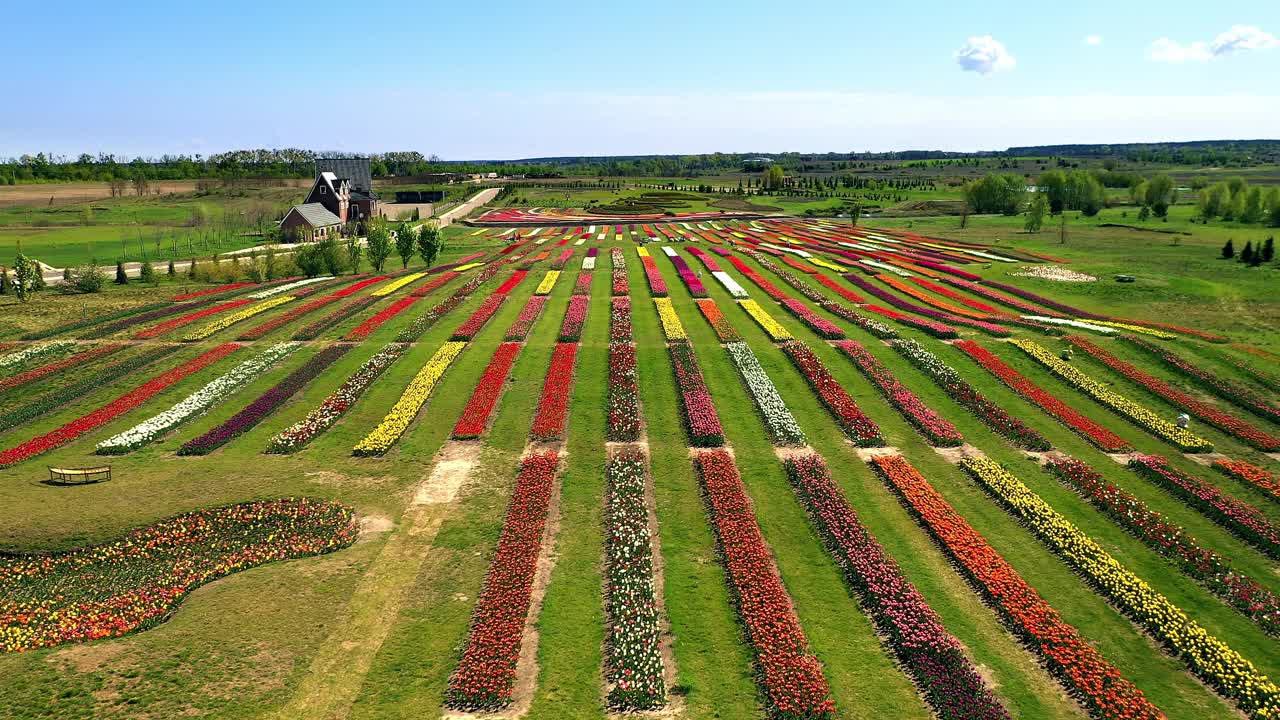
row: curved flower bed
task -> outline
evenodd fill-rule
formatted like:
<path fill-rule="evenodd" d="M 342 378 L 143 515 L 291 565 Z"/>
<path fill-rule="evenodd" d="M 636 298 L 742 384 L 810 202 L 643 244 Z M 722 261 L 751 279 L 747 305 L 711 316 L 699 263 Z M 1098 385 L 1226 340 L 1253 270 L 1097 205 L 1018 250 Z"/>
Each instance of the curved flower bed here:
<path fill-rule="evenodd" d="M 451 341 L 471 341 L 498 311 L 508 296 L 504 294 L 493 294 L 483 300 L 470 316 L 454 330 L 450 337 Z"/>
<path fill-rule="evenodd" d="M 740 476 L 731 456 L 722 450 L 699 453 L 694 462 L 726 575 L 726 580 L 743 625 L 747 641 L 755 655 L 758 671 L 756 678 L 771 716 L 786 718 L 834 718 L 835 708 L 818 659 L 807 650 L 808 643 L 787 591 L 777 573 L 772 555 L 762 535 Z"/>
<path fill-rule="evenodd" d="M 1217 396 L 1233 403 L 1261 417 L 1280 423 L 1280 407 L 1246 387 L 1225 380 L 1146 340 L 1131 336 L 1121 336 L 1124 340 L 1144 350 L 1163 361 L 1165 365 L 1192 380 L 1205 389 Z"/>
<path fill-rule="evenodd" d="M 1015 339 L 1010 342 L 1071 385 L 1153 434 L 1173 444 L 1185 452 L 1211 452 L 1214 444 L 1170 422 L 1144 406 L 1138 404 L 1111 390 L 1103 384 L 1059 359 L 1047 350 L 1033 341 L 1022 339 Z"/>
<path fill-rule="evenodd" d="M 182 445 L 177 451 L 177 455 L 206 455 L 248 431 L 270 415 L 334 362 L 348 352 L 354 346 L 340 343 L 331 345 L 317 353 L 239 412 L 218 426 Z"/>
<path fill-rule="evenodd" d="M 832 278 L 821 273 L 812 276 L 818 283 L 840 295 L 846 301 L 860 304 L 866 302 L 864 297 L 852 291 Z"/>
<path fill-rule="evenodd" d="M 840 385 L 821 361 L 804 342 L 794 340 L 781 344 L 783 350 L 800 372 L 817 396 L 831 413 L 837 423 L 856 445 L 863 447 L 883 446 L 883 438 L 878 425 L 861 411 L 857 404 Z"/>
<path fill-rule="evenodd" d="M 862 309 L 890 318 L 900 323 L 920 330 L 936 338 L 947 339 L 958 337 L 958 331 L 953 327 L 944 323 L 928 319 L 905 314 L 888 308 L 872 304 L 862 305 Z"/>
<path fill-rule="evenodd" d="M 133 337 L 137 339 L 149 339 L 157 337 L 179 327 L 184 326 L 209 316 L 244 306 L 252 302 L 249 298 L 242 298 L 214 305 L 202 305 L 201 309 L 165 321 L 145 330 L 136 333 Z M 137 318 L 138 322 L 143 321 Z"/>
<path fill-rule="evenodd" d="M 732 342 L 741 340 L 741 337 L 734 326 L 722 312 L 714 300 L 710 298 L 695 299 L 697 306 L 722 343 Z"/>
<path fill-rule="evenodd" d="M 606 434 L 608 440 L 616 442 L 630 442 L 639 439 L 641 420 L 639 404 L 638 380 L 635 345 L 630 343 L 611 343 L 609 347 L 609 360 Z"/>
<path fill-rule="evenodd" d="M 658 313 L 664 336 L 668 342 L 684 342 L 688 340 L 688 336 L 674 307 L 670 298 L 666 297 L 658 297 L 653 299 Z"/>
<path fill-rule="evenodd" d="M 863 609 L 875 625 L 885 643 L 912 678 L 924 699 L 940 718 L 954 719 L 993 720 L 1010 716 L 966 656 L 959 641 L 947 631 L 939 617 L 880 544 L 864 526 L 833 479 L 822 456 L 808 453 L 785 459 L 784 464 L 789 479 L 798 498 Z"/>
<path fill-rule="evenodd" d="M 26 385 L 42 378 L 46 378 L 67 369 L 84 365 L 125 349 L 127 345 L 115 343 L 96 345 L 87 350 L 76 353 L 66 358 L 43 365 L 0 379 L 0 392 L 11 390 Z"/>
<path fill-rule="evenodd" d="M 482 436 L 487 428 L 489 420 L 496 405 L 506 388 L 506 382 L 514 363 L 522 349 L 522 344 L 515 342 L 503 342 L 496 348 L 492 357 L 481 376 L 468 402 L 453 429 L 452 434 L 453 439 L 473 439 Z"/>
<path fill-rule="evenodd" d="M 1063 326 L 1092 331 L 1104 335 L 1111 335 L 1115 334 L 1116 330 L 1112 328 L 1104 326 L 1094 321 L 1087 322 L 1069 318 L 1063 318 L 1040 315 L 1022 315 L 1020 319 L 1037 323 Z"/>
<path fill-rule="evenodd" d="M 684 422 L 689 438 L 689 444 L 696 447 L 714 447 L 722 445 L 724 440 L 722 425 L 699 366 L 693 347 L 687 343 L 672 343 L 667 346 L 675 380 L 676 388 L 680 396 Z"/>
<path fill-rule="evenodd" d="M 1255 507 L 1226 495 L 1213 485 L 1187 475 L 1169 466 L 1164 458 L 1150 455 L 1132 457 L 1128 466 L 1145 478 L 1155 483 L 1185 501 L 1203 514 L 1272 558 L 1280 559 L 1280 528 Z"/>
<path fill-rule="evenodd" d="M 1061 313 L 1052 310 L 1048 311 L 1044 308 L 998 292 L 976 282 L 943 277 L 943 281 L 953 286 L 987 299 L 994 301 L 1028 314 L 1035 315 L 1045 315 L 1062 317 Z"/>
<path fill-rule="evenodd" d="M 146 347 L 139 353 L 113 362 L 75 383 L 61 385 L 51 391 L 38 396 L 35 400 L 0 415 L 0 431 L 4 431 L 76 401 L 145 366 L 176 351 L 179 346 L 171 345 L 162 345 L 155 347 Z"/>
<path fill-rule="evenodd" d="M 7 467 L 61 446 L 109 422 L 144 403 L 173 384 L 219 360 L 243 346 L 233 343 L 225 343 L 209 350 L 199 356 L 161 374 L 123 394 L 105 405 L 44 435 L 31 439 L 0 453 L 0 467 Z"/>
<path fill-rule="evenodd" d="M 534 295 L 547 295 L 551 293 L 557 281 L 562 272 L 557 270 L 552 270 L 547 272 L 534 291 Z"/>
<path fill-rule="evenodd" d="M 531 296 L 526 302 L 518 316 L 509 326 L 504 337 L 505 341 L 524 341 L 528 333 L 547 305 L 548 300 L 547 296 Z"/>
<path fill-rule="evenodd" d="M 1280 501 L 1280 478 L 1262 468 L 1243 461 L 1226 459 L 1218 459 L 1213 462 L 1212 467 L 1220 472 L 1252 486 L 1273 500 Z"/>
<path fill-rule="evenodd" d="M 0 654 L 119 636 L 153 627 L 169 618 L 191 590 L 226 575 L 280 560 L 319 555 L 349 546 L 358 534 L 352 508 L 325 500 L 305 498 L 281 498 L 199 510 L 169 518 L 127 533 L 112 542 L 54 554 L 12 555 L 0 559 Z"/>
<path fill-rule="evenodd" d="M 240 283 L 234 283 L 224 284 L 216 287 L 178 295 L 171 298 L 175 302 L 182 301 L 204 296 L 223 293 L 244 288 L 252 287 L 257 285 L 257 283 L 249 282 L 242 282 Z"/>
<path fill-rule="evenodd" d="M 995 315 L 1002 314 L 1000 310 L 988 304 L 980 302 L 946 287 L 919 277 L 913 277 L 908 279 L 917 285 L 937 294 L 956 301 L 976 310 Z"/>
<path fill-rule="evenodd" d="M 86 339 L 102 337 L 122 328 L 149 320 L 201 306 L 210 301 L 196 301 L 191 303 L 177 304 L 166 302 L 153 303 L 124 309 L 114 312 L 23 334 L 20 339 L 26 341 L 39 340 L 61 334 L 109 323 L 85 333 L 78 334 L 78 337 Z M 0 344 L 0 350 L 7 350 L 17 346 L 17 342 Z"/>
<path fill-rule="evenodd" d="M 667 700 L 660 645 L 659 611 L 655 589 L 651 531 L 646 500 L 646 457 L 640 449 L 626 448 L 610 457 L 605 466 L 605 606 L 607 614 L 604 667 L 610 708 L 620 711 L 652 710 L 663 706 Z"/>
<path fill-rule="evenodd" d="M 892 341 L 891 346 L 911 364 L 926 374 L 953 400 L 967 409 L 991 429 L 1020 447 L 1037 451 L 1049 450 L 1051 446 L 1048 440 L 1038 432 L 1007 412 L 984 395 L 961 377 L 958 372 L 944 363 L 917 341 L 910 339 Z"/>
<path fill-rule="evenodd" d="M 1128 443 L 1104 427 L 1071 408 L 1055 396 L 1044 390 L 1016 371 L 987 350 L 971 341 L 960 341 L 953 345 L 968 355 L 980 366 L 987 370 L 1006 385 L 1081 436 L 1106 452 L 1112 453 L 1125 452 L 1132 448 Z"/>
<path fill-rule="evenodd" d="M 470 631 L 457 667 L 450 676 L 444 702 L 452 708 L 463 710 L 498 710 L 511 703 L 523 630 L 532 600 L 532 590 L 554 485 L 558 455 L 554 452 L 530 454 L 522 459 L 497 546 L 472 616 Z"/>
<path fill-rule="evenodd" d="M 761 327 L 773 341 L 778 342 L 794 339 L 792 335 L 782 324 L 778 322 L 762 307 L 754 299 L 738 300 L 739 306 L 743 308 Z"/>
<path fill-rule="evenodd" d="M 1068 623 L 1026 581 L 933 487 L 924 477 L 901 456 L 878 456 L 871 459 L 871 465 L 962 572 L 1011 626 L 1044 660 L 1051 671 L 1075 697 L 1094 713 L 1104 718 L 1162 720 L 1165 716 L 1073 626 Z"/>
<path fill-rule="evenodd" d="M 1109 483 L 1099 474 L 1083 462 L 1069 458 L 1049 460 L 1044 466 L 1047 471 L 1075 490 L 1089 502 L 1156 552 L 1166 557 L 1184 574 L 1199 582 L 1229 605 L 1254 620 L 1267 634 L 1280 634 L 1280 598 L 1241 572 L 1233 568 L 1225 557 L 1202 545 L 1183 528 L 1149 507 L 1140 499 Z"/>
<path fill-rule="evenodd" d="M 1271 717 L 1280 711 L 1280 689 L 1241 655 L 1188 617 L 1185 613 L 1129 570 L 995 461 L 984 457 L 969 457 L 959 464 L 1065 561 L 1087 579 L 1092 587 L 1139 624 L 1185 663 L 1191 671 L 1224 696 L 1232 700 L 1245 712 L 1259 718 Z"/>
<path fill-rule="evenodd" d="M 182 337 L 183 342 L 190 342 L 204 339 L 232 325 L 295 300 L 295 295 L 281 295 L 253 304 L 230 315 L 219 318 L 199 329 L 193 331 Z"/>
<path fill-rule="evenodd" d="M 416 375 L 380 424 L 354 447 L 352 453 L 357 456 L 373 456 L 385 454 L 406 430 L 430 396 L 435 386 L 451 364 L 466 346 L 464 342 L 445 342 Z"/>
<path fill-rule="evenodd" d="M 788 407 L 751 349 L 746 343 L 738 341 L 726 344 L 725 348 L 746 387 L 774 445 L 787 446 L 803 446 L 806 442 L 804 434 Z"/>
<path fill-rule="evenodd" d="M 300 343 L 287 342 L 276 344 L 254 357 L 239 364 L 166 410 L 118 434 L 98 443 L 94 452 L 102 455 L 123 454 L 139 448 L 156 440 L 179 425 L 204 412 L 223 401 L 258 377 L 277 362 L 300 347 Z"/>
<path fill-rule="evenodd" d="M 826 301 L 820 304 L 823 309 L 855 325 L 880 339 L 898 338 L 898 332 L 886 324 L 875 319 L 864 316 L 852 308 L 835 301 Z"/>
<path fill-rule="evenodd" d="M 892 373 L 859 343 L 852 340 L 844 340 L 833 343 L 877 388 L 881 393 L 922 435 L 931 445 L 943 447 L 960 446 L 963 442 L 963 437 L 955 426 L 927 405 L 916 395 L 894 377 Z"/>
<path fill-rule="evenodd" d="M 384 371 L 403 355 L 407 349 L 405 345 L 394 343 L 385 346 L 361 365 L 344 383 L 303 419 L 272 437 L 265 452 L 273 454 L 287 454 L 298 451 L 335 424 Z"/>
<path fill-rule="evenodd" d="M 529 437 L 535 440 L 546 441 L 561 439 L 564 434 L 575 371 L 576 361 L 579 347 L 578 343 L 566 342 L 558 343 L 554 349 Z"/>
<path fill-rule="evenodd" d="M 1081 336 L 1073 335 L 1065 338 L 1067 342 L 1082 350 L 1125 377 L 1141 385 L 1174 405 L 1265 452 L 1280 449 L 1280 438 L 1255 427 L 1238 418 L 1175 388 L 1131 364 L 1120 359 Z"/>
<path fill-rule="evenodd" d="M 820 336 L 826 339 L 839 339 L 845 337 L 845 333 L 833 323 L 826 319 L 819 316 L 800 300 L 793 298 L 788 298 L 780 304 Z"/>
<path fill-rule="evenodd" d="M 585 295 L 574 295 L 570 299 L 559 333 L 559 342 L 579 342 L 589 308 L 589 297 Z"/>

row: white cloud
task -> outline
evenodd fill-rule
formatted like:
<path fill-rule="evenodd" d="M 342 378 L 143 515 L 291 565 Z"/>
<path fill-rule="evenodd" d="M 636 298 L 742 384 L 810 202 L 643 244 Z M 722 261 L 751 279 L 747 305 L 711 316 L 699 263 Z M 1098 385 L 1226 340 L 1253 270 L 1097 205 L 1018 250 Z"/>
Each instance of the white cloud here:
<path fill-rule="evenodd" d="M 1083 41 L 1085 45 L 1092 46 L 1098 46 L 1102 44 L 1102 36 L 1095 34 L 1090 34 L 1085 37 Z"/>
<path fill-rule="evenodd" d="M 985 36 L 971 36 L 966 43 L 954 55 L 956 61 L 964 71 L 977 72 L 984 75 L 1001 71 L 1012 70 L 1016 64 L 1016 60 L 1008 51 L 1003 44 L 995 40 L 990 34 Z"/>
<path fill-rule="evenodd" d="M 1148 50 L 1148 57 L 1152 60 L 1159 62 L 1180 63 L 1190 61 L 1207 61 L 1222 56 L 1244 51 L 1273 49 L 1280 46 L 1280 39 L 1256 26 L 1236 25 L 1229 30 L 1218 35 L 1211 43 L 1196 41 L 1183 45 L 1164 36 L 1152 43 Z"/>
<path fill-rule="evenodd" d="M 1256 26 L 1235 25 L 1229 31 L 1219 34 L 1210 46 L 1210 50 L 1214 56 L 1226 55 L 1238 51 L 1272 49 L 1280 46 L 1280 40 L 1270 33 L 1265 32 Z"/>

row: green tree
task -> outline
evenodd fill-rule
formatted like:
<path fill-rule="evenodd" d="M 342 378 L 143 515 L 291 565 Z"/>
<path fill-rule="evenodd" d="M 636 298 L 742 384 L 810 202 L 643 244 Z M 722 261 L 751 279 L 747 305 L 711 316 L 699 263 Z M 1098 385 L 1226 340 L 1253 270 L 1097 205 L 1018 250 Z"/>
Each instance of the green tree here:
<path fill-rule="evenodd" d="M 1167 174 L 1157 174 L 1147 181 L 1144 194 L 1144 204 L 1152 208 L 1153 213 L 1159 217 L 1165 217 L 1173 199 L 1174 187 L 1172 179 Z"/>
<path fill-rule="evenodd" d="M 73 270 L 71 285 L 81 293 L 100 293 L 108 280 L 105 275 L 98 267 L 95 259 L 84 265 Z"/>
<path fill-rule="evenodd" d="M 330 234 L 314 244 L 320 256 L 325 273 L 334 276 L 340 275 L 344 266 L 336 238 Z"/>
<path fill-rule="evenodd" d="M 1047 196 L 1051 213 L 1056 215 L 1064 210 L 1066 206 L 1066 174 L 1058 170 L 1052 170 L 1041 174 L 1037 183 L 1039 187 Z"/>
<path fill-rule="evenodd" d="M 1026 186 L 1023 177 L 1014 174 L 1004 173 L 1002 174 L 989 174 L 980 180 L 974 181 L 964 185 L 964 197 L 975 213 L 1000 213 L 1006 215 L 1016 215 L 1019 211 L 1026 192 Z"/>
<path fill-rule="evenodd" d="M 189 261 L 186 275 L 189 280 L 196 280 L 199 274 L 196 260 L 193 256 Z"/>
<path fill-rule="evenodd" d="M 395 242 L 396 252 L 402 261 L 402 269 L 407 267 L 409 261 L 415 253 L 417 241 L 417 229 L 408 222 L 403 222 L 397 230 Z"/>
<path fill-rule="evenodd" d="M 783 188 L 785 180 L 783 168 L 779 165 L 775 164 L 770 166 L 764 174 L 762 179 L 764 189 L 769 190 L 779 190 Z"/>
<path fill-rule="evenodd" d="M 392 253 L 393 247 L 389 230 L 385 222 L 380 219 L 376 219 L 370 223 L 367 233 L 367 251 L 370 264 L 375 272 L 381 273 L 386 261 Z"/>
<path fill-rule="evenodd" d="M 174 279 L 176 275 L 176 269 L 174 260 L 172 258 L 168 260 L 167 269 L 167 274 L 170 280 Z"/>
<path fill-rule="evenodd" d="M 1049 210 L 1049 204 L 1046 194 L 1042 192 L 1036 192 L 1030 204 L 1029 203 L 1024 224 L 1024 229 L 1030 233 L 1037 233 L 1041 230 L 1045 218 Z"/>
<path fill-rule="evenodd" d="M 10 291 L 10 286 L 9 271 L 4 266 L 0 266 L 0 295 L 8 295 Z"/>
<path fill-rule="evenodd" d="M 417 240 L 417 247 L 418 253 L 428 268 L 433 265 L 442 247 L 442 242 L 440 230 L 434 223 L 429 222 L 421 226 Z"/>
<path fill-rule="evenodd" d="M 1263 244 L 1260 254 L 1262 261 L 1269 262 L 1274 259 L 1274 236 L 1269 236 Z"/>
<path fill-rule="evenodd" d="M 1229 238 L 1222 248 L 1221 253 L 1222 259 L 1231 259 L 1235 256 L 1235 252 L 1233 244 L 1233 240 Z"/>
<path fill-rule="evenodd" d="M 1264 211 L 1262 196 L 1262 190 L 1258 187 L 1251 187 L 1244 192 L 1244 198 L 1239 217 L 1240 222 L 1248 224 L 1258 223 L 1263 219 Z"/>
<path fill-rule="evenodd" d="M 126 285 L 129 283 L 122 261 L 118 261 L 116 267 L 114 283 L 118 285 Z"/>
<path fill-rule="evenodd" d="M 360 244 L 359 237 L 354 232 L 347 235 L 345 241 L 345 248 L 349 265 L 353 274 L 358 274 L 364 247 Z"/>
<path fill-rule="evenodd" d="M 157 284 L 157 279 L 155 270 L 149 261 L 144 261 L 140 269 L 140 281 L 146 284 Z"/>
<path fill-rule="evenodd" d="M 324 262 L 319 249 L 316 245 L 308 244 L 299 247 L 294 254 L 295 263 L 302 274 L 309 279 L 319 276 L 324 270 Z"/>
<path fill-rule="evenodd" d="M 1254 257 L 1254 250 L 1251 241 L 1247 241 L 1246 245 L 1240 254 L 1240 261 L 1247 264 L 1252 264 Z"/>
<path fill-rule="evenodd" d="M 1228 195 L 1228 189 L 1225 183 L 1216 183 L 1200 190 L 1197 205 L 1201 217 L 1207 220 L 1219 216 L 1223 213 Z"/>
<path fill-rule="evenodd" d="M 38 267 L 26 256 L 19 250 L 14 262 L 14 291 L 20 302 L 27 302 L 31 293 L 34 292 L 35 277 L 39 272 Z"/>

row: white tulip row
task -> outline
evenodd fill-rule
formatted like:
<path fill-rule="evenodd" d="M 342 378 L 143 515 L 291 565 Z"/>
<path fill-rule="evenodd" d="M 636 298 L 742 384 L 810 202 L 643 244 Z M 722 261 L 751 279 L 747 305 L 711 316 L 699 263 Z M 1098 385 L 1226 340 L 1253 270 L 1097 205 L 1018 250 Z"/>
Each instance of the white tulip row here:
<path fill-rule="evenodd" d="M 800 446 L 806 443 L 804 434 L 788 407 L 749 346 L 743 341 L 727 343 L 725 348 L 738 371 L 758 410 L 775 445 Z"/>
<path fill-rule="evenodd" d="M 596 266 L 596 256 L 589 256 L 584 258 L 581 267 L 582 270 L 594 270 Z"/>
<path fill-rule="evenodd" d="M 248 384 L 281 359 L 296 350 L 302 344 L 295 342 L 283 342 L 270 347 L 260 354 L 241 363 L 168 409 L 128 429 L 99 443 L 96 448 L 97 454 L 123 454 L 139 448 L 156 440 L 179 425 L 211 408 Z"/>
<path fill-rule="evenodd" d="M 334 279 L 332 276 L 321 276 L 323 277 L 308 278 L 272 287 L 247 295 L 248 298 L 257 299 L 264 299 L 272 296 L 291 291 L 300 287 L 320 282 L 323 282 Z"/>
<path fill-rule="evenodd" d="M 744 287 L 733 278 L 723 271 L 712 271 L 711 275 L 718 280 L 735 299 L 740 299 L 747 298 L 748 294 Z"/>
<path fill-rule="evenodd" d="M 0 368 L 7 368 L 20 364 L 37 357 L 62 350 L 74 344 L 70 341 L 58 341 L 39 345 L 33 345 L 0 357 Z"/>
<path fill-rule="evenodd" d="M 1115 329 L 1082 321 L 1066 318 L 1030 315 L 1023 315 L 1021 318 L 1049 324 L 1063 325 L 1092 331 L 1107 335 L 1115 333 Z"/>

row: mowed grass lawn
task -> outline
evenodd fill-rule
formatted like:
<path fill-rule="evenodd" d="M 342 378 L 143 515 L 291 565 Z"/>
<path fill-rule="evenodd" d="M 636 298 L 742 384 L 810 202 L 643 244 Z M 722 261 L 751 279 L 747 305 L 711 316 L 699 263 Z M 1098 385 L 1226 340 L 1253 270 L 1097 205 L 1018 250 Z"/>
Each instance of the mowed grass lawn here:
<path fill-rule="evenodd" d="M 355 546 L 324 557 L 278 563 L 233 575 L 192 593 L 170 621 L 139 635 L 0 658 L 0 716 L 17 718 L 262 717 L 317 684 L 310 662 L 344 630 L 349 604 L 402 524 L 414 486 L 427 476 L 494 349 L 548 267 L 543 261 L 455 362 L 408 432 L 384 458 L 352 458 L 349 449 L 380 421 L 420 366 L 508 273 L 492 279 L 416 343 L 330 432 L 293 457 L 262 455 L 268 437 L 302 417 L 398 331 L 461 284 L 456 280 L 381 328 L 255 429 L 205 458 L 176 457 L 176 447 L 228 418 L 319 348 L 305 347 L 225 403 L 148 448 L 113 460 L 113 482 L 72 488 L 42 486 L 45 464 L 94 465 L 93 444 L 167 407 L 249 355 L 247 349 L 177 384 L 132 413 L 57 451 L 0 472 L 0 548 L 44 551 L 103 541 L 135 526 L 193 508 L 282 495 L 314 495 L 350 503 L 372 528 Z M 492 553 L 555 340 L 584 249 L 579 247 L 518 360 L 470 479 L 414 562 L 420 562 L 362 678 L 338 715 L 359 718 L 436 717 Z M 843 718 L 930 718 L 930 712 L 888 654 L 809 524 L 733 366 L 662 252 L 653 252 L 701 364 L 767 541 Z M 642 397 L 677 674 L 676 687 L 687 717 L 759 717 L 763 711 L 690 459 L 665 344 L 634 245 L 626 243 Z M 554 568 L 539 619 L 538 671 L 528 716 L 539 718 L 602 718 L 602 517 L 610 238 L 596 263 L 590 316 L 582 339 L 565 448 Z M 1079 717 L 1082 711 L 988 608 L 852 448 L 786 356 L 705 272 L 711 294 L 754 351 L 855 510 L 966 648 L 1016 717 Z M 936 454 L 844 357 L 729 268 L 729 272 L 780 322 L 815 351 L 886 436 L 1051 604 L 1172 718 L 1230 717 L 1235 711 L 1095 593 L 963 473 Z M 1116 315 L 1176 322 L 1250 341 L 1248 324 L 1230 313 L 1205 310 L 1206 298 L 1224 298 L 1261 314 L 1279 302 L 1260 279 L 1273 270 L 1215 263 L 1209 243 L 1108 250 L 1105 229 L 1058 247 L 1047 238 L 1009 237 L 1012 244 L 1069 258 L 1086 272 L 1128 263 L 1141 278 L 1137 285 L 1068 286 L 1023 278 L 999 278 L 1056 299 Z M 819 310 L 863 344 L 926 402 L 956 424 L 968 442 L 997 459 L 1134 572 L 1273 677 L 1280 673 L 1274 641 L 1062 486 L 872 336 Z M 1270 590 L 1280 592 L 1275 564 L 1186 505 L 1122 467 L 1024 400 L 944 343 L 907 330 L 983 392 L 1049 438 L 1056 448 L 1087 463 L 1177 522 Z M 965 331 L 1035 381 L 1146 452 L 1158 453 L 1280 521 L 1280 509 L 1246 487 L 1219 476 L 1058 381 L 1012 346 Z M 99 389 L 82 401 L 0 435 L 2 448 L 73 419 L 151 376 L 153 370 Z M 1075 365 L 1168 418 L 1176 409 L 1077 352 Z M 1171 347 L 1233 377 L 1226 356 L 1264 362 L 1232 348 L 1179 339 Z M 1192 425 L 1221 452 L 1280 470 L 1279 463 L 1202 424 Z M 1155 375 L 1178 382 L 1176 377 L 1118 341 L 1097 340 Z M 451 238 L 450 258 L 494 242 L 459 233 Z M 384 301 L 323 334 L 333 340 L 388 303 Z M 287 306 L 211 337 L 211 343 L 286 310 Z M 276 331 L 259 343 L 283 339 L 320 313 Z M 1280 329 L 1264 324 L 1255 335 L 1264 347 Z M 1231 407 L 1251 422 L 1276 434 L 1278 426 Z M 165 368 L 200 352 L 203 344 L 162 362 Z M 1040 343 L 1057 350 L 1062 341 L 1035 335 Z M 980 270 L 993 279 L 1011 266 Z"/>

